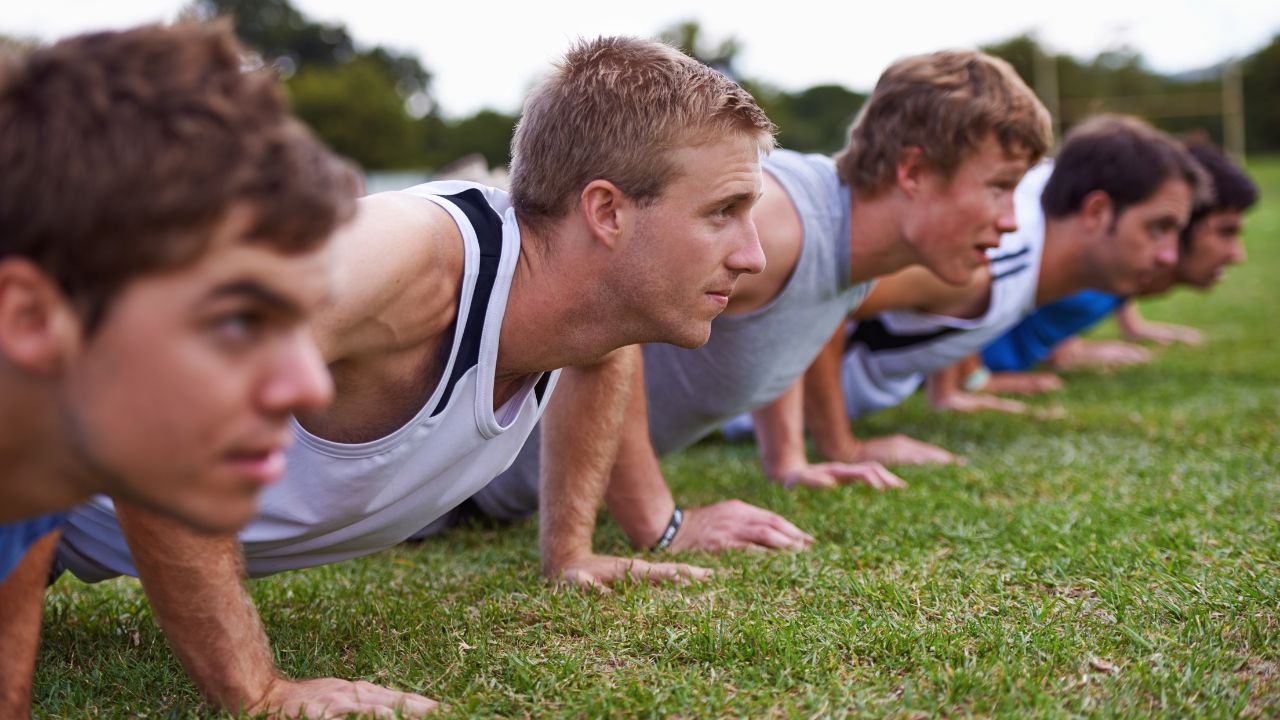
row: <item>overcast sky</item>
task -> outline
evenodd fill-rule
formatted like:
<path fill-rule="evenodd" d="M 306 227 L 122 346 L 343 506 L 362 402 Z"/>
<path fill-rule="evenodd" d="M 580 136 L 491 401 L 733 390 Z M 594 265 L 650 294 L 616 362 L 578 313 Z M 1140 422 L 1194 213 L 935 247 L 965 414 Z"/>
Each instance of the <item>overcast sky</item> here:
<path fill-rule="evenodd" d="M 897 57 L 949 47 L 970 47 L 1033 30 L 1049 48 L 1086 58 L 1124 43 L 1138 49 L 1155 69 L 1168 72 L 1195 69 L 1259 49 L 1280 31 L 1280 0 L 1087 0 L 962 2 L 933 0 L 875 2 L 790 0 L 772 5 L 774 11 L 746 10 L 769 6 L 763 3 L 674 0 L 533 2 L 441 2 L 437 0 L 294 0 L 294 5 L 312 18 L 344 23 L 360 45 L 380 44 L 417 53 L 434 76 L 433 92 L 447 116 L 463 116 L 485 107 L 515 111 L 528 87 L 575 37 L 609 34 L 652 35 L 676 23 L 696 18 L 712 42 L 734 35 L 743 47 L 737 67 L 745 75 L 791 90 L 822 83 L 837 83 L 868 91 L 883 68 Z M 184 5 L 183 0 L 31 0 L 9 2 L 0 17 L 0 33 L 49 39 L 82 31 L 172 19 Z"/>

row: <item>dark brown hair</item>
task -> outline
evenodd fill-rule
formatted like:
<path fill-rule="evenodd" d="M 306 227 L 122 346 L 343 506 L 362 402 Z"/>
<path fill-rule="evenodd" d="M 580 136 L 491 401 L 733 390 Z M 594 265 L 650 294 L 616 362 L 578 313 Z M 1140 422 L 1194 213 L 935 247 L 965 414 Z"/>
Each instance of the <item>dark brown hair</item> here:
<path fill-rule="evenodd" d="M 1112 202 L 1114 217 L 1118 218 L 1127 207 L 1147 201 L 1169 178 L 1181 178 L 1190 186 L 1195 204 L 1212 201 L 1212 186 L 1204 170 L 1182 143 L 1135 117 L 1123 115 L 1100 115 L 1079 125 L 1068 134 L 1054 162 L 1053 171 L 1042 192 L 1041 201 L 1047 218 L 1062 218 L 1079 212 L 1087 195 L 1098 190 L 1105 192 Z"/>
<path fill-rule="evenodd" d="M 247 205 L 255 212 L 249 240 L 289 254 L 317 248 L 337 225 L 353 214 L 356 178 L 350 165 L 336 158 L 291 115 L 273 74 L 246 69 L 247 56 L 224 22 L 143 27 L 121 32 L 102 32 L 70 38 L 0 64 L 0 258 L 27 257 L 48 273 L 82 312 L 89 333 L 104 319 L 111 301 L 133 278 L 193 264 L 206 250 L 212 232 L 234 206 Z"/>

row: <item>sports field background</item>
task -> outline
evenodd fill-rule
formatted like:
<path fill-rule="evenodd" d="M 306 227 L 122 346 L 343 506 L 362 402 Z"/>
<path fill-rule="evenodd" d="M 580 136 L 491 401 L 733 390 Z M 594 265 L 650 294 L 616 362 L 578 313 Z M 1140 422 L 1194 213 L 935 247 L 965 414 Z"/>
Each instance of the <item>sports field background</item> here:
<path fill-rule="evenodd" d="M 609 597 L 550 589 L 537 574 L 536 525 L 474 529 L 336 566 L 289 573 L 251 583 L 283 671 L 294 676 L 337 675 L 411 689 L 448 703 L 447 716 L 824 717 L 846 715 L 922 717 L 939 715 L 1249 717 L 1280 716 L 1280 158 L 1251 163 L 1264 200 L 1248 218 L 1247 259 L 1209 296 L 1184 290 L 1142 306 L 1148 318 L 1189 323 L 1206 331 L 1206 346 L 1157 350 L 1155 363 L 1109 375 L 1071 374 L 1065 391 L 1032 404 L 1063 406 L 1066 418 L 1046 422 L 999 415 L 957 416 L 931 413 L 920 397 L 854 426 L 864 436 L 902 431 L 965 454 L 970 466 L 900 470 L 910 488 L 880 495 L 868 490 L 784 491 L 763 481 L 751 446 L 708 442 L 663 463 L 680 503 L 692 506 L 735 497 L 778 511 L 819 539 L 808 553 L 681 557 L 719 569 L 715 580 L 689 589 L 631 586 Z M 88 587 L 66 576 L 49 593 L 34 697 L 37 717 L 128 716 L 168 717 L 213 716 L 171 654 L 136 580 L 124 579 Z M 602 514 L 598 551 L 629 553 L 621 533 Z M 1094 335 L 1115 336 L 1110 322 Z"/>

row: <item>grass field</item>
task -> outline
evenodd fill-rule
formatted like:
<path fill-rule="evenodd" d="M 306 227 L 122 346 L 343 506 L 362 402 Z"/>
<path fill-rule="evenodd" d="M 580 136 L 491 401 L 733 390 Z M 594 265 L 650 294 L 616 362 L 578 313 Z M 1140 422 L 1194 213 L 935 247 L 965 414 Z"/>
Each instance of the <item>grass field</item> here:
<path fill-rule="evenodd" d="M 1064 393 L 1036 403 L 1063 405 L 1066 418 L 1043 422 L 1004 416 L 943 416 L 928 411 L 920 398 L 855 426 L 864 435 L 902 431 L 965 453 L 970 466 L 901 471 L 911 487 L 881 496 L 859 487 L 830 492 L 786 492 L 763 481 L 750 446 L 705 443 L 664 463 L 679 500 L 690 506 L 735 496 L 780 512 L 820 540 L 804 554 L 736 554 L 682 558 L 719 569 L 715 580 L 692 589 L 629 587 L 609 597 L 550 589 L 537 575 L 534 523 L 501 530 L 477 528 L 337 566 L 285 574 L 251 583 L 284 672 L 297 676 L 338 675 L 412 689 L 449 703 L 448 716 L 569 717 L 1089 716 L 1280 717 L 1280 250 L 1280 163 L 1279 159 L 1253 165 L 1265 202 L 1249 217 L 1248 259 L 1209 297 L 1186 291 L 1144 306 L 1147 316 L 1205 328 L 1210 342 L 1202 348 L 1159 350 L 1154 364 L 1112 375 L 1073 374 Z M 64 577 L 49 593 L 35 695 L 37 716 L 134 715 L 177 717 L 212 715 L 169 651 L 136 581 L 129 579 L 88 586 Z M 598 550 L 627 554 L 623 536 L 602 516 Z"/>

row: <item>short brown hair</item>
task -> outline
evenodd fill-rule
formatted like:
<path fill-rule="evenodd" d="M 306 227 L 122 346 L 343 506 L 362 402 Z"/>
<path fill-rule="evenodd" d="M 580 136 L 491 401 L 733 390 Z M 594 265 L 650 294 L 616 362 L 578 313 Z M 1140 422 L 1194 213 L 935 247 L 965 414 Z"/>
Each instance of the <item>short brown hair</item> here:
<path fill-rule="evenodd" d="M 512 140 L 511 192 L 513 205 L 523 220 L 535 226 L 558 219 L 567 213 L 585 185 L 597 179 L 609 180 L 630 197 L 642 203 L 658 198 L 677 173 L 669 151 L 722 137 L 733 131 L 754 138 L 763 151 L 772 147 L 774 127 L 749 93 L 725 76 L 661 42 L 625 37 L 611 37 L 578 42 L 557 65 L 554 73 L 531 92 Z"/>
<path fill-rule="evenodd" d="M 1129 206 L 1147 201 L 1169 178 L 1180 178 L 1190 185 L 1196 204 L 1212 202 L 1212 184 L 1206 172 L 1182 143 L 1133 116 L 1109 114 L 1095 117 L 1075 127 L 1068 134 L 1054 161 L 1053 171 L 1042 192 L 1041 203 L 1047 218 L 1063 218 L 1079 212 L 1087 195 L 1095 191 L 1104 191 L 1112 201 L 1114 217 L 1118 217 Z"/>
<path fill-rule="evenodd" d="M 249 238 L 289 254 L 317 248 L 338 224 L 354 213 L 356 178 L 350 165 L 336 158 L 291 115 L 273 74 L 245 70 L 246 55 L 225 22 L 143 27 L 127 31 L 86 34 L 34 50 L 0 68 L 0 236 L 0 258 L 27 257 L 50 275 L 83 314 L 88 333 L 103 321 L 112 299 L 134 278 L 195 263 L 207 247 L 212 232 L 234 205 L 245 203 L 255 211 Z"/>
<path fill-rule="evenodd" d="M 836 159 L 839 178 L 862 196 L 873 197 L 891 187 L 903 152 L 910 147 L 919 147 L 928 166 L 948 178 L 988 136 L 993 134 L 1007 153 L 1024 152 L 1034 164 L 1052 145 L 1052 131 L 1049 113 L 1007 62 L 979 52 L 952 50 L 897 60 L 884 72 L 851 128 L 849 143 Z"/>

